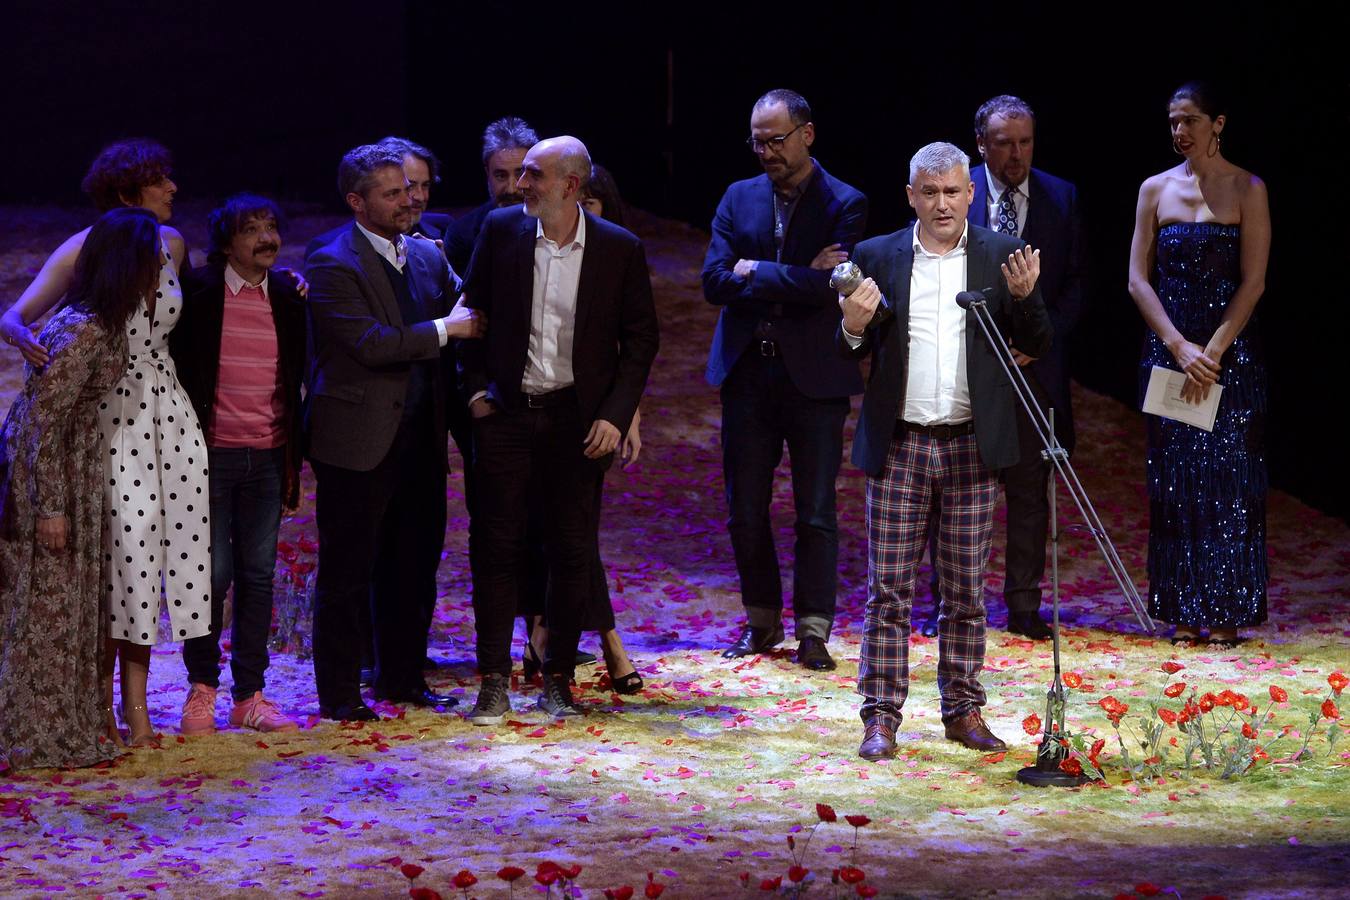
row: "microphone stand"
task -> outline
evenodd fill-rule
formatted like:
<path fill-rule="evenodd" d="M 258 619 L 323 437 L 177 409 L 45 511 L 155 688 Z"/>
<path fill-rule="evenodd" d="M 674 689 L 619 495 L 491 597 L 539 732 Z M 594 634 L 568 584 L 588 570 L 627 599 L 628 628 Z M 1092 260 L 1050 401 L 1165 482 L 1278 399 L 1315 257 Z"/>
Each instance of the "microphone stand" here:
<path fill-rule="evenodd" d="M 1066 451 L 1059 443 L 1053 427 L 1054 410 L 1046 417 L 1004 340 L 981 292 L 964 292 L 956 297 L 959 305 L 971 312 L 988 341 L 1044 447 L 1041 457 L 1052 463 L 1077 507 L 1128 604 L 1145 632 L 1152 635 L 1156 629 L 1106 530 L 1070 462 Z M 1075 775 L 1062 770 L 1059 764 L 1069 756 L 1060 740 L 1067 734 L 1065 720 L 1066 692 L 1062 681 L 1059 624 L 1059 583 L 1058 558 L 1060 535 L 1057 518 L 1056 478 L 1050 484 L 1053 677 L 1047 696 L 1044 729 L 1035 764 L 1021 769 L 1017 774 L 1018 781 L 1033 786 L 1078 786 L 1091 780 L 1085 775 Z"/>

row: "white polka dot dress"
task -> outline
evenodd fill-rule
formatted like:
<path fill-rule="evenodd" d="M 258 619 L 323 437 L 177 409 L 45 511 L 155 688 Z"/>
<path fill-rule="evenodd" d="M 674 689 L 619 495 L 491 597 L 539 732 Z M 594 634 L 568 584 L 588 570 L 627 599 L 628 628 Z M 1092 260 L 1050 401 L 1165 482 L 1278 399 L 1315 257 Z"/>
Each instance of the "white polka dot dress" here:
<path fill-rule="evenodd" d="M 157 639 L 161 594 L 166 599 L 175 642 L 208 634 L 210 622 L 210 536 L 207 455 L 204 437 L 187 396 L 179 384 L 168 349 L 168 337 L 182 310 L 182 293 L 172 259 L 165 247 L 153 316 L 143 300 L 127 325 L 129 359 L 122 378 L 100 404 L 100 422 L 105 448 L 105 505 L 109 519 L 105 540 L 105 568 L 111 638 L 152 645 Z"/>

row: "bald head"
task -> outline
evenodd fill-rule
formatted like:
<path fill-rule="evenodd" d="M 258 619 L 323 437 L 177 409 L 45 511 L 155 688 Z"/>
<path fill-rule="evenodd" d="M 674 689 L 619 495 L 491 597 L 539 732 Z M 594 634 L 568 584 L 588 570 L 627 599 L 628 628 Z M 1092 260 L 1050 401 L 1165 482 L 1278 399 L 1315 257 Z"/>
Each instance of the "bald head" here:
<path fill-rule="evenodd" d="M 575 228 L 581 191 L 591 176 L 591 160 L 585 145 L 579 140 L 570 136 L 559 136 L 546 139 L 534 145 L 526 155 L 518 187 L 524 198 L 526 214 L 540 218 L 547 236 L 558 230 L 565 234 Z"/>

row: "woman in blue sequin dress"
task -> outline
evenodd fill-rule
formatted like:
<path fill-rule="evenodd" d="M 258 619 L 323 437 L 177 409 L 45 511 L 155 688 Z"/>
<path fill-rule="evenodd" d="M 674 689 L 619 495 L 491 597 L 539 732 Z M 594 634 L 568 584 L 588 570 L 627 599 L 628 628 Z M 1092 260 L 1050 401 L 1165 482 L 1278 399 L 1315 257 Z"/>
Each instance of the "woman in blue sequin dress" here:
<path fill-rule="evenodd" d="M 1265 497 L 1267 482 L 1263 443 L 1266 414 L 1266 375 L 1253 314 L 1264 287 L 1271 232 L 1266 187 L 1259 178 L 1227 161 L 1222 154 L 1223 108 L 1209 87 L 1193 82 L 1178 89 L 1168 103 L 1173 145 L 1185 162 L 1144 182 L 1140 191 L 1130 262 L 1129 290 L 1149 326 L 1140 372 L 1141 391 L 1155 365 L 1187 373 L 1182 397 L 1199 403 L 1216 384 L 1223 389 L 1212 433 L 1168 418 L 1150 416 L 1147 470 L 1150 510 L 1149 571 L 1149 613 L 1176 626 L 1173 643 L 1209 643 L 1231 647 L 1239 641 L 1238 629 L 1266 621 Z"/>

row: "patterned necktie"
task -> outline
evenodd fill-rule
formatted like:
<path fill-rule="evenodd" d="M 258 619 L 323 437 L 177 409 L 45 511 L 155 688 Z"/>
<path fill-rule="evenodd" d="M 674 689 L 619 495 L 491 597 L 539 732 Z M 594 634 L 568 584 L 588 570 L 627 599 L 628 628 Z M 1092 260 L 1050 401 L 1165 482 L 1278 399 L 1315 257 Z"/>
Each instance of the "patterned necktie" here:
<path fill-rule="evenodd" d="M 395 265 L 401 271 L 404 267 L 407 261 L 407 249 L 405 237 L 400 234 L 394 242 L 394 249 L 396 258 Z"/>
<path fill-rule="evenodd" d="M 1017 189 L 1010 187 L 1005 190 L 999 202 L 998 219 L 995 230 L 1000 233 L 1018 236 L 1019 232 L 1019 226 L 1014 198 Z"/>

